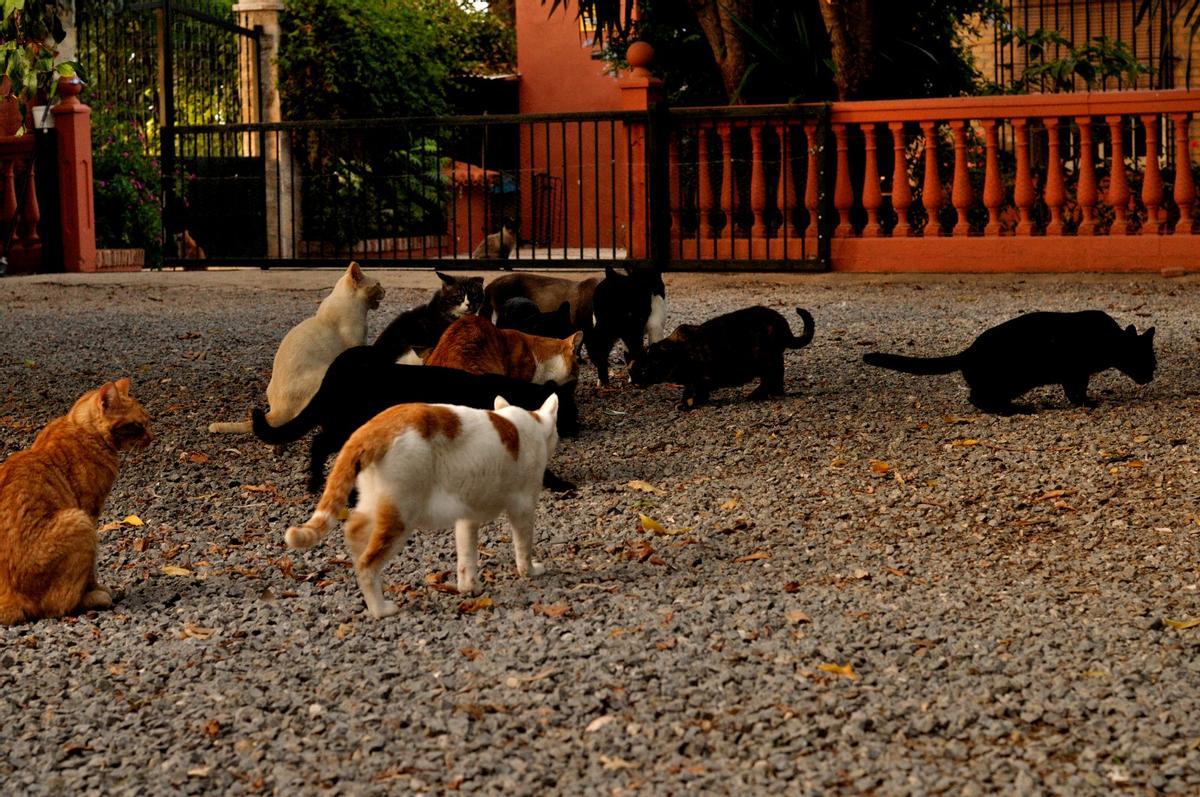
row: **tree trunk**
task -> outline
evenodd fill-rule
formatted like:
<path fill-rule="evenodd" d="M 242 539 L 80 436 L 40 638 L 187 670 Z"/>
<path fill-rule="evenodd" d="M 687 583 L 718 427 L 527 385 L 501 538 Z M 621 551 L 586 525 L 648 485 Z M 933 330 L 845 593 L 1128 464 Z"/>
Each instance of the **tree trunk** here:
<path fill-rule="evenodd" d="M 708 42 L 721 75 L 724 87 L 731 102 L 740 102 L 740 93 L 747 69 L 747 58 L 738 22 L 750 26 L 753 16 L 753 0 L 688 0 L 689 5 L 695 14 Z"/>
<path fill-rule="evenodd" d="M 821 15 L 830 40 L 835 71 L 834 79 L 840 100 L 851 99 L 859 96 L 866 86 L 874 68 L 875 36 L 873 21 L 876 17 L 873 0 L 818 0 Z"/>

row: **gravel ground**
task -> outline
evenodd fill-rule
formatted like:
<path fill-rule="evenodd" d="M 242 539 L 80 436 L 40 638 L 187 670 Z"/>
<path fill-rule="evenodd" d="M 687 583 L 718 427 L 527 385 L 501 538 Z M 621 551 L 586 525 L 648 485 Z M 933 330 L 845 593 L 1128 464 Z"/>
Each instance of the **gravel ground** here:
<path fill-rule="evenodd" d="M 579 387 L 585 434 L 560 446 L 554 469 L 580 485 L 577 495 L 542 497 L 536 550 L 549 572 L 531 583 L 516 579 L 505 525 L 484 528 L 484 580 L 493 607 L 461 613 L 459 597 L 437 589 L 454 567 L 453 531 L 419 532 L 386 574 L 402 613 L 379 623 L 367 617 L 339 535 L 303 556 L 286 551 L 283 529 L 309 516 L 315 500 L 304 492 L 302 447 L 278 454 L 250 439 L 207 435 L 210 420 L 238 418 L 262 398 L 276 341 L 313 308 L 334 275 L 246 272 L 0 281 L 0 455 L 19 449 L 84 390 L 126 373 L 152 417 L 157 444 L 126 462 L 103 516 L 101 579 L 119 593 L 115 610 L 0 630 L 0 793 L 378 793 L 437 792 L 614 794 L 782 790 L 808 794 L 1200 794 L 1200 631 L 1166 623 L 1197 615 L 1199 377 L 1194 354 L 1200 335 L 1199 279 L 1120 276 L 1023 277 L 669 276 L 669 326 L 760 302 L 784 311 L 801 304 L 817 317 L 816 342 L 788 356 L 788 398 L 749 404 L 737 390 L 716 393 L 716 405 L 684 415 L 674 411 L 675 387 L 597 389 L 589 371 Z M 1121 322 L 1158 326 L 1159 377 L 1144 389 L 1112 371 L 1092 381 L 1097 410 L 1070 409 L 1058 389 L 1032 394 L 1043 409 L 1035 416 L 987 417 L 972 410 L 960 377 L 914 377 L 865 367 L 859 357 L 868 347 L 943 354 L 961 349 L 983 328 L 1024 310 L 1106 308 Z M 370 330 L 430 292 L 431 274 L 383 273 L 389 293 Z M 662 524 L 657 534 L 640 529 L 639 512 Z"/>

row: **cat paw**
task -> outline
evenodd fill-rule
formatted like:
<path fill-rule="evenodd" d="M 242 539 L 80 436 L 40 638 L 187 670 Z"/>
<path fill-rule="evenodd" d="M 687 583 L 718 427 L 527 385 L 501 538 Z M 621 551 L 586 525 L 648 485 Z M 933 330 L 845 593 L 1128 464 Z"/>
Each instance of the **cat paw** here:
<path fill-rule="evenodd" d="M 480 594 L 481 590 L 477 582 L 460 580 L 457 586 L 458 593 L 462 595 L 476 595 Z"/>
<path fill-rule="evenodd" d="M 389 601 L 384 601 L 379 606 L 377 610 L 369 610 L 372 615 L 375 619 L 384 619 L 395 615 L 399 613 L 399 608 L 396 603 Z"/>
<path fill-rule="evenodd" d="M 93 610 L 108 609 L 112 607 L 113 603 L 113 599 L 111 593 L 106 589 L 102 587 L 97 587 L 84 594 L 80 602 L 80 608 L 83 610 Z"/>
<path fill-rule="evenodd" d="M 545 566 L 541 563 L 536 561 L 532 561 L 527 572 L 522 574 L 523 577 L 537 577 L 543 575 L 546 571 Z"/>

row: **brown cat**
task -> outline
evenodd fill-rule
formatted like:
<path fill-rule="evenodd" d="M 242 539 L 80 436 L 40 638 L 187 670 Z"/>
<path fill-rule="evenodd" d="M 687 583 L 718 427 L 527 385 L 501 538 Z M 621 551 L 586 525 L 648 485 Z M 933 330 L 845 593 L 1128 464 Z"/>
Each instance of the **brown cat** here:
<path fill-rule="evenodd" d="M 456 368 L 477 374 L 497 374 L 524 381 L 540 384 L 552 381 L 561 384 L 576 379 L 583 332 L 578 332 L 562 340 L 525 334 L 515 330 L 497 328 L 490 320 L 477 316 L 463 316 L 449 326 L 430 355 L 425 360 L 426 365 Z"/>
<path fill-rule="evenodd" d="M 9 625 L 40 618 L 61 616 L 69 612 L 109 608 L 112 604 L 112 594 L 98 583 L 95 566 L 98 544 L 96 522 L 119 470 L 119 451 L 134 445 L 144 448 L 152 439 L 145 410 L 129 393 L 130 379 L 124 378 L 84 394 L 65 415 L 47 424 L 29 449 L 15 453 L 0 465 L 0 624 Z"/>

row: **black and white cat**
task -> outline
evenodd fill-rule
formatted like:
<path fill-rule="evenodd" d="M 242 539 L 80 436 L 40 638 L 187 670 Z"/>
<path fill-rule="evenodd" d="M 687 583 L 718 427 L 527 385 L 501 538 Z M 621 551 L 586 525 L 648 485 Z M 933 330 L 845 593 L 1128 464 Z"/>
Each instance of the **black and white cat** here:
<path fill-rule="evenodd" d="M 421 355 L 434 347 L 447 327 L 456 319 L 464 315 L 478 313 L 484 301 L 483 277 L 461 278 L 439 272 L 435 272 L 443 284 L 427 304 L 411 308 L 397 316 L 376 339 L 374 346 L 391 355 L 393 361 L 400 360 L 412 364 L 419 364 Z"/>
<path fill-rule="evenodd" d="M 528 409 L 537 409 L 551 393 L 559 395 L 558 430 L 564 436 L 575 436 L 579 430 L 574 381 L 561 385 L 553 383 L 536 384 L 492 374 L 478 375 L 457 369 L 432 366 L 413 366 L 394 363 L 388 354 L 373 346 L 361 346 L 343 352 L 329 367 L 319 389 L 306 406 L 288 423 L 272 426 L 259 408 L 252 413 L 253 431 L 260 440 L 276 445 L 295 441 L 314 428 L 320 427 L 311 444 L 309 464 L 309 489 L 319 491 L 327 458 L 338 450 L 356 429 L 378 413 L 396 404 L 415 402 L 453 404 L 484 409 L 491 407 L 497 395 L 502 395 L 513 404 Z M 572 490 L 573 485 L 548 472 L 544 486 L 557 491 Z"/>
<path fill-rule="evenodd" d="M 1153 326 L 1139 336 L 1133 324 L 1123 328 L 1106 312 L 1093 310 L 1077 312 L 1029 312 L 984 331 L 968 348 L 957 354 L 943 357 L 914 357 L 874 352 L 863 355 L 867 364 L 918 375 L 948 374 L 960 370 L 970 389 L 970 402 L 984 412 L 1006 415 L 1033 410 L 1030 406 L 1014 405 L 1012 401 L 1036 386 L 1061 384 L 1069 401 L 1076 406 L 1094 406 L 1087 393 L 1090 376 L 1113 367 L 1143 386 L 1152 380 L 1156 366 Z"/>

